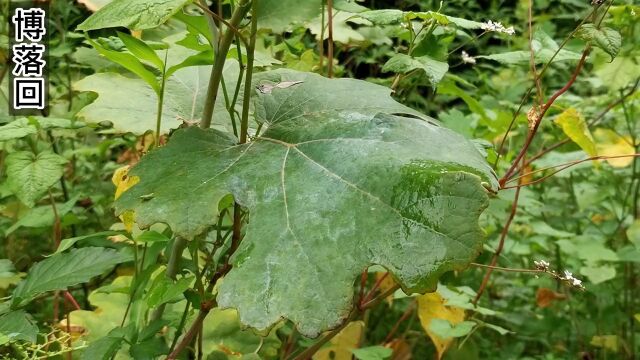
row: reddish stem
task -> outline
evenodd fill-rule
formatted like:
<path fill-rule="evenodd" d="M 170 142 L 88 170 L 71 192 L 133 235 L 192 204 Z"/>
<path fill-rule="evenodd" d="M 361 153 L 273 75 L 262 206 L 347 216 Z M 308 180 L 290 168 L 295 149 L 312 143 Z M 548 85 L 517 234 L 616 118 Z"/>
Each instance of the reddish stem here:
<path fill-rule="evenodd" d="M 476 305 L 483 293 L 486 287 L 492 272 L 503 249 L 506 237 L 508 233 L 510 227 L 517 212 L 517 208 L 520 192 L 520 187 L 517 187 L 509 216 L 502 230 L 500 237 L 499 243 L 493 256 L 489 267 L 485 275 L 479 288 L 476 296 L 474 300 L 473 299 L 473 304 Z"/>
<path fill-rule="evenodd" d="M 589 45 L 587 48 L 583 51 L 582 55 L 574 72 L 568 82 L 560 89 L 554 93 L 544 105 L 536 119 L 535 124 L 529 133 L 522 148 L 514 161 L 503 177 L 499 180 L 500 188 L 502 188 L 506 182 L 511 176 L 518 166 L 525 155 L 532 141 L 535 136 L 544 116 L 550 107 L 551 107 L 558 97 L 565 93 L 573 85 L 585 62 L 590 49 Z"/>
<path fill-rule="evenodd" d="M 73 296 L 69 291 L 64 291 L 63 294 L 65 298 L 75 309 L 76 310 L 81 310 L 81 307 Z"/>

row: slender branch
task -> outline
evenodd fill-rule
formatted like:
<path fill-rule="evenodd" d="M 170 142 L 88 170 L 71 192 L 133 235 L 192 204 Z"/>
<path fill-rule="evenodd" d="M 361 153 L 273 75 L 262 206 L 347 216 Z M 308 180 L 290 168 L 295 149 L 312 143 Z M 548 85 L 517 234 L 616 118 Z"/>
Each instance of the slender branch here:
<path fill-rule="evenodd" d="M 200 330 L 204 320 L 210 311 L 215 305 L 214 301 L 207 303 L 203 303 L 197 317 L 192 324 L 190 328 L 183 338 L 173 351 L 168 355 L 167 360 L 173 360 L 177 358 L 180 354 L 186 347 Z"/>
<path fill-rule="evenodd" d="M 334 56 L 333 52 L 334 48 L 333 39 L 333 0 L 327 0 L 327 4 L 326 9 L 327 7 L 328 29 L 328 47 L 327 51 L 328 71 L 328 77 L 331 78 L 333 77 L 333 56 Z"/>
<path fill-rule="evenodd" d="M 554 175 L 559 172 L 568 168 L 587 161 L 612 159 L 630 157 L 640 157 L 640 153 L 636 153 L 634 154 L 623 155 L 609 156 L 596 156 L 584 159 L 573 161 L 568 163 L 551 166 L 546 168 L 538 169 L 510 180 L 508 182 L 520 180 L 532 174 L 554 168 L 560 167 L 561 168 L 539 179 L 526 183 L 515 186 L 505 186 L 501 189 L 506 189 L 517 188 L 531 185 L 539 183 Z"/>
<path fill-rule="evenodd" d="M 535 87 L 535 84 L 530 86 L 525 94 L 522 98 L 519 106 L 514 114 L 510 123 L 500 143 L 495 162 L 493 166 L 495 170 L 502 154 L 504 145 L 508 136 L 511 131 L 520 112 L 526 101 Z M 585 22 L 594 15 L 597 10 L 596 6 L 588 15 L 584 17 L 578 25 L 562 42 L 548 61 L 544 65 L 537 77 L 542 78 L 546 71 L 563 48 Z"/>
<path fill-rule="evenodd" d="M 198 2 L 194 4 L 204 11 L 214 19 L 222 23 L 229 29 L 234 32 L 238 39 L 248 47 L 247 41 L 240 31 L 236 28 L 237 24 L 235 26 L 227 21 L 211 10 L 207 7 Z"/>
<path fill-rule="evenodd" d="M 475 263 L 470 263 L 471 266 L 490 269 L 495 270 L 507 272 L 529 273 L 543 273 L 547 271 L 536 269 L 529 269 L 513 268 L 509 268 L 497 266 Z"/>
<path fill-rule="evenodd" d="M 507 234 L 517 212 L 518 201 L 520 194 L 520 186 L 516 190 L 510 213 L 504 226 L 501 232 L 499 242 L 495 252 L 491 260 L 490 267 L 486 273 L 478 290 L 476 296 L 473 301 L 473 304 L 476 305 L 483 293 L 488 283 L 490 277 L 493 270 L 491 267 L 495 267 L 495 266 L 503 248 Z"/>
<path fill-rule="evenodd" d="M 157 148 L 160 144 L 161 132 L 161 127 L 163 107 L 165 89 L 166 79 L 166 65 L 168 53 L 168 49 L 165 53 L 165 57 L 163 65 L 162 74 L 161 84 L 158 95 L 157 107 L 156 122 L 155 145 Z"/>
<path fill-rule="evenodd" d="M 587 46 L 587 48 L 583 51 L 582 55 L 574 72 L 571 77 L 565 85 L 554 93 L 544 105 L 539 113 L 536 117 L 534 126 L 529 132 L 524 144 L 511 166 L 499 181 L 501 188 L 513 173 L 526 153 L 532 141 L 535 136 L 544 116 L 550 107 L 551 107 L 558 97 L 565 93 L 573 85 L 585 62 L 591 46 Z"/>
<path fill-rule="evenodd" d="M 247 51 L 247 63 L 244 93 L 242 115 L 240 127 L 240 143 L 246 143 L 247 140 L 248 126 L 249 108 L 252 90 L 252 79 L 255 49 L 257 26 L 257 10 L 258 0 L 253 0 L 251 15 L 251 33 L 250 42 Z"/>
<path fill-rule="evenodd" d="M 240 24 L 240 23 L 250 8 L 251 0 L 247 0 L 247 1 L 237 6 L 232 15 L 230 22 L 230 26 L 225 32 L 221 40 L 211 73 L 209 84 L 206 97 L 207 100 L 205 104 L 201 121 L 200 127 L 205 129 L 210 127 L 213 115 L 215 104 L 227 54 L 234 38 L 235 32 L 231 29 Z"/>

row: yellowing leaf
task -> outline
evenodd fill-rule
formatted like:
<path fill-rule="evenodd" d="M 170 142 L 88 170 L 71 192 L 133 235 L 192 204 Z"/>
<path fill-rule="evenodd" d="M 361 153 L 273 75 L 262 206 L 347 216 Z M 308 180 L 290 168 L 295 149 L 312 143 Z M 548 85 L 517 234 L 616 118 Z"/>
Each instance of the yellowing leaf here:
<path fill-rule="evenodd" d="M 383 272 L 376 272 L 376 281 L 380 281 L 380 283 L 379 287 L 381 292 L 385 292 L 396 286 L 396 282 L 390 274 L 384 275 L 387 273 Z M 391 305 L 393 301 L 394 296 L 391 294 L 385 299 L 389 305 Z M 381 282 L 380 280 L 382 278 Z"/>
<path fill-rule="evenodd" d="M 597 128 L 594 133 L 598 154 L 602 156 L 610 156 L 633 155 L 635 152 L 634 148 L 631 144 L 631 138 L 628 136 L 623 137 L 608 129 Z M 627 157 L 622 157 L 607 159 L 606 160 L 611 166 L 620 168 L 628 166 L 633 162 L 633 156 L 625 156 Z"/>
<path fill-rule="evenodd" d="M 564 133 L 574 142 L 590 156 L 596 156 L 597 152 L 596 145 L 585 121 L 581 114 L 575 108 L 568 108 L 557 117 L 555 121 L 558 125 L 560 125 Z"/>
<path fill-rule="evenodd" d="M 600 336 L 593 336 L 590 343 L 592 346 L 604 348 L 616 352 L 618 351 L 619 342 L 618 341 L 618 336 L 614 335 L 604 335 Z"/>
<path fill-rule="evenodd" d="M 422 327 L 431 339 L 435 346 L 438 354 L 438 359 L 441 359 L 453 341 L 453 338 L 442 338 L 435 334 L 430 328 L 431 322 L 435 319 L 447 320 L 451 325 L 455 325 L 464 321 L 465 314 L 464 309 L 445 305 L 446 301 L 439 293 L 435 292 L 422 295 L 418 298 L 418 314 Z"/>
<path fill-rule="evenodd" d="M 117 169 L 112 177 L 112 183 L 116 186 L 115 199 L 117 199 L 127 190 L 139 182 L 139 177 L 135 176 L 127 176 L 130 166 L 125 166 Z M 132 210 L 127 210 L 120 215 L 120 219 L 124 222 L 125 228 L 127 232 L 131 232 L 135 221 L 135 212 Z"/>
<path fill-rule="evenodd" d="M 354 321 L 349 324 L 343 329 L 333 338 L 330 340 L 329 345 L 324 347 L 316 353 L 313 357 L 314 360 L 352 360 L 352 349 L 359 347 L 359 343 L 364 329 L 364 321 Z"/>

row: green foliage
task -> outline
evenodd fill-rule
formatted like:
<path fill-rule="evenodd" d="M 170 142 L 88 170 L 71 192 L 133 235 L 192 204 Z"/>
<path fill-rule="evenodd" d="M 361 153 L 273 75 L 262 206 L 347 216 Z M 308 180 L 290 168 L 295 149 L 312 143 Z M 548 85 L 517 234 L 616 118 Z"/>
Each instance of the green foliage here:
<path fill-rule="evenodd" d="M 72 250 L 68 253 L 56 254 L 34 265 L 30 270 L 24 280 L 19 283 L 13 293 L 12 308 L 23 306 L 29 302 L 36 296 L 48 291 L 64 289 L 71 286 L 88 281 L 92 278 L 112 268 L 116 265 L 131 259 L 129 256 L 112 249 L 93 247 Z"/>

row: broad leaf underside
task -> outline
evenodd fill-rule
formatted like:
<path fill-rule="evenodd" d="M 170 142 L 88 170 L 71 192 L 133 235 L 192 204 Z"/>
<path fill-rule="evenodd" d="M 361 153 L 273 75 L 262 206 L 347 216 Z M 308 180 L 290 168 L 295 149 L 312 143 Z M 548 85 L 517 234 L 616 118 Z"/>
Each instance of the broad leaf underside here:
<path fill-rule="evenodd" d="M 461 136 L 430 121 L 396 114 L 420 114 L 392 100 L 388 89 L 362 81 L 347 79 L 331 80 L 312 74 L 279 70 L 261 74 L 257 82 L 304 81 L 297 85 L 256 94 L 256 119 L 265 122 L 266 130 L 249 144 L 238 145 L 235 138 L 221 131 L 190 128 L 176 132 L 167 146 L 146 156 L 132 171 L 131 175 L 140 177 L 140 183 L 129 190 L 117 201 L 117 213 L 133 208 L 141 227 L 164 221 L 178 234 L 190 239 L 215 223 L 220 199 L 230 193 L 251 213 L 245 236 L 233 260 L 233 268 L 220 285 L 217 299 L 221 306 L 238 308 L 242 322 L 258 329 L 266 328 L 283 318 L 292 320 L 303 335 L 313 336 L 338 325 L 352 309 L 354 279 L 367 265 L 378 264 L 386 267 L 408 292 L 433 290 L 440 273 L 465 266 L 479 253 L 483 234 L 476 220 L 489 201 L 480 181 L 495 183 L 495 176 L 475 147 Z"/>

